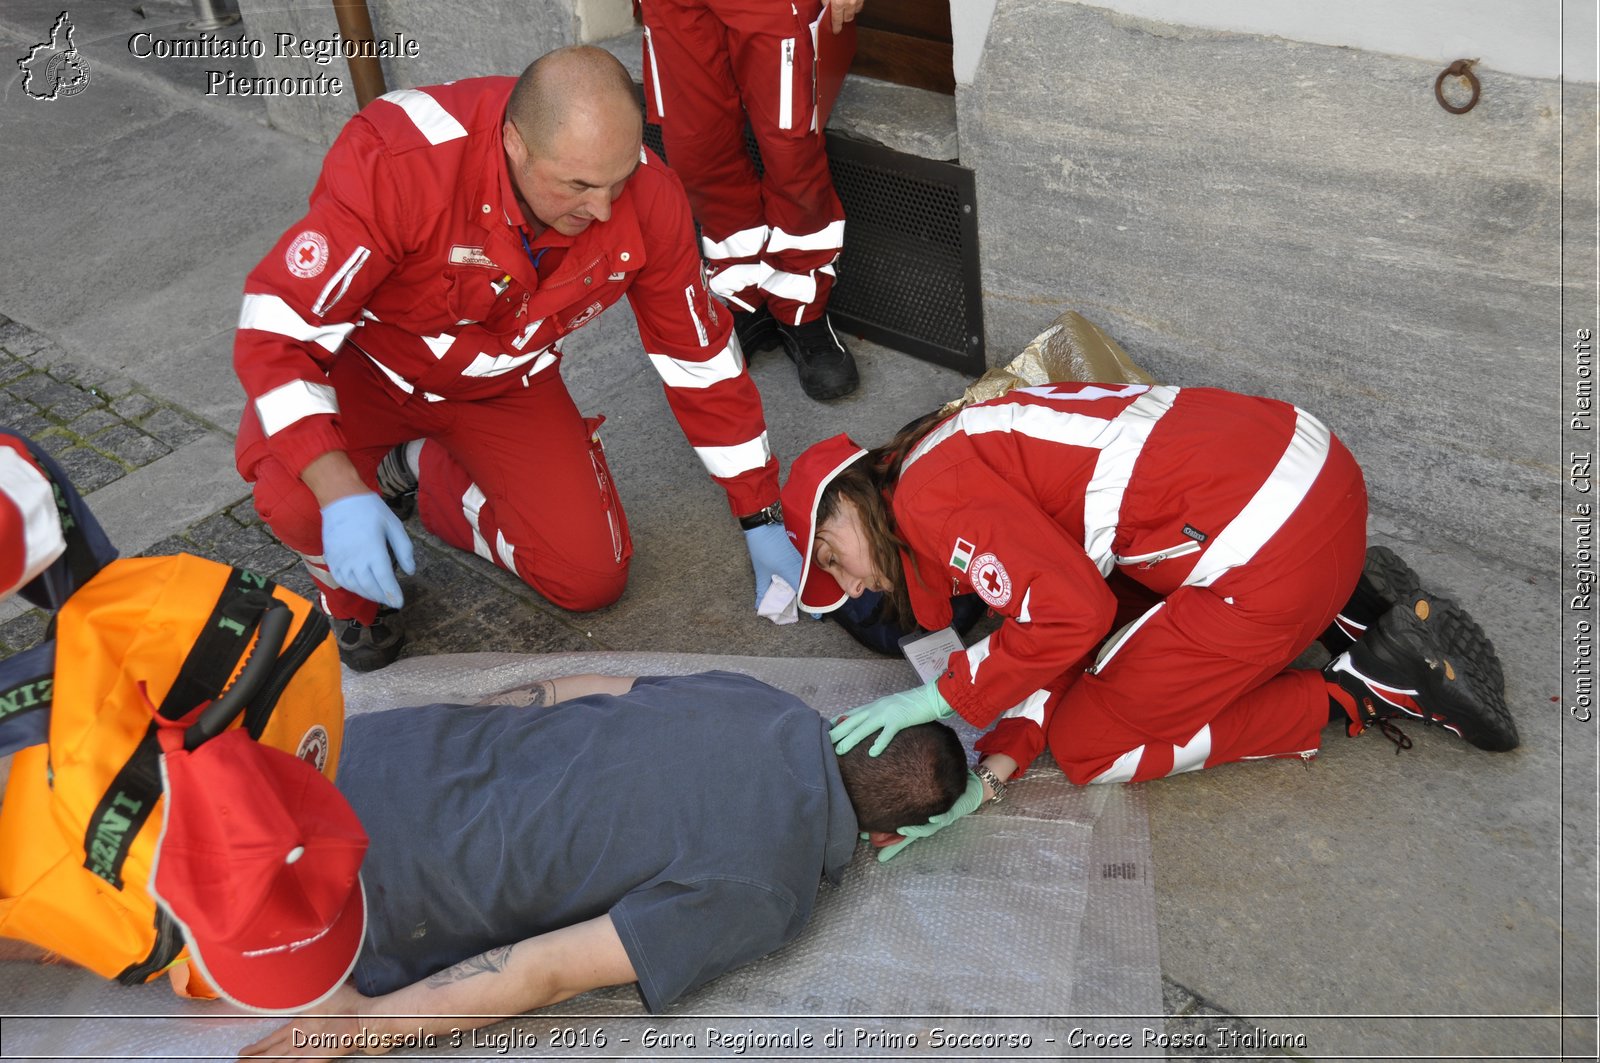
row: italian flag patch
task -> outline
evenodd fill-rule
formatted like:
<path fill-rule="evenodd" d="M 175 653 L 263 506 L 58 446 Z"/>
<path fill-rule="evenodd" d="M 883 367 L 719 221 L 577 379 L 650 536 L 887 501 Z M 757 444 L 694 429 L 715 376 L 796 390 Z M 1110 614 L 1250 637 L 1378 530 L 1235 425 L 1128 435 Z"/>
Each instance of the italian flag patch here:
<path fill-rule="evenodd" d="M 954 549 L 949 562 L 950 566 L 962 572 L 966 572 L 970 565 L 975 549 L 974 544 L 958 537 L 955 543 Z"/>

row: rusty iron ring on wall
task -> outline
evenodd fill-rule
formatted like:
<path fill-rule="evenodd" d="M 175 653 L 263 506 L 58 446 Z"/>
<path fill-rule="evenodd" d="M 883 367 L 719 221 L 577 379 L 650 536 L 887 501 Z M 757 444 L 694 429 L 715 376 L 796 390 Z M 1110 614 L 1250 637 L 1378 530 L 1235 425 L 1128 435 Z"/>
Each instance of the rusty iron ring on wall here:
<path fill-rule="evenodd" d="M 1479 101 L 1481 93 L 1480 82 L 1471 70 L 1478 60 L 1459 59 L 1453 63 L 1439 74 L 1435 82 L 1434 89 L 1436 98 L 1441 107 L 1453 114 L 1462 114 L 1471 110 Z M 1471 96 L 1464 105 L 1453 104 L 1446 99 L 1443 89 L 1443 85 L 1445 77 L 1457 77 L 1465 79 L 1471 88 Z"/>

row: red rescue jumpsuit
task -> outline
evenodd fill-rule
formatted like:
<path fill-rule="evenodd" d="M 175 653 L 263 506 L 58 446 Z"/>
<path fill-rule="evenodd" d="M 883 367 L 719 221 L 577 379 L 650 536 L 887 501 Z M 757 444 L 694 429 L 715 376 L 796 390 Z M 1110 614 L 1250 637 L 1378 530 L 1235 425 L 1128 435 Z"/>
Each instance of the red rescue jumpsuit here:
<path fill-rule="evenodd" d="M 1285 670 L 1345 605 L 1362 571 L 1367 507 L 1363 477 L 1353 458 L 1320 422 L 1287 403 L 1208 389 L 1077 383 L 1026 389 L 959 411 L 912 448 L 891 498 L 898 529 L 910 548 L 905 572 L 918 622 L 933 629 L 949 622 L 949 596 L 972 590 L 1007 620 L 991 637 L 951 657 L 938 690 L 965 720 L 985 728 L 1003 715 L 1034 722 L 984 746 L 1027 764 L 1046 740 L 1063 771 L 1076 783 L 1137 781 L 1253 757 L 1315 754 L 1330 709 L 1321 672 Z M 1118 570 L 1161 598 L 1156 605 L 1111 638 L 1093 663 L 1086 657 L 1108 634 L 1117 603 L 1105 581 Z"/>
<path fill-rule="evenodd" d="M 752 311 L 765 303 L 780 322 L 791 326 L 811 321 L 824 313 L 844 232 L 844 214 L 832 183 L 822 134 L 814 128 L 817 101 L 814 64 L 816 34 L 833 32 L 820 0 L 642 0 L 647 113 L 661 125 L 667 158 L 682 178 L 700 227 L 713 290 L 736 307 Z M 759 147 L 764 171 L 758 179 L 743 142 L 746 115 Z"/>
<path fill-rule="evenodd" d="M 39 466 L 22 438 L 0 434 L 0 600 L 7 598 L 43 572 L 66 551 L 66 543 L 52 478 Z"/>
<path fill-rule="evenodd" d="M 299 476 L 307 464 L 328 450 L 344 450 L 370 486 L 380 459 L 397 443 L 422 436 L 419 512 L 425 526 L 446 541 L 515 572 L 558 606 L 582 611 L 610 603 L 623 592 L 631 549 L 625 518 L 591 420 L 580 416 L 559 375 L 562 339 L 626 294 L 635 313 L 641 339 L 685 435 L 738 514 L 755 512 L 778 498 L 777 476 L 757 392 L 731 339 L 731 321 L 706 291 L 685 195 L 676 176 L 647 150 L 604 222 L 594 221 L 575 238 L 549 228 L 535 237 L 524 229 L 500 137 L 512 78 L 484 78 L 388 93 L 353 118 L 329 152 L 305 217 L 290 228 L 247 278 L 234 361 L 249 400 L 239 430 L 238 468 L 256 487 L 256 509 L 285 543 L 305 557 L 331 615 L 371 623 L 377 605 L 338 587 L 322 562 L 320 510 Z"/>

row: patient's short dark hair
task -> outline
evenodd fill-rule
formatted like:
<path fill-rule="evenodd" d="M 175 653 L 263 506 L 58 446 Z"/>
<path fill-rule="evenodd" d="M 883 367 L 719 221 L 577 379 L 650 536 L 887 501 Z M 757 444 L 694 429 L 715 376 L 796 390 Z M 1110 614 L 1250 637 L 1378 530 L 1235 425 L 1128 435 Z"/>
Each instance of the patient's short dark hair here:
<path fill-rule="evenodd" d="M 875 738 L 869 737 L 838 758 L 841 775 L 862 830 L 892 832 L 903 826 L 920 824 L 949 809 L 965 790 L 967 779 L 966 753 L 954 731 L 942 723 L 927 723 L 901 730 L 877 758 L 868 754 Z"/>

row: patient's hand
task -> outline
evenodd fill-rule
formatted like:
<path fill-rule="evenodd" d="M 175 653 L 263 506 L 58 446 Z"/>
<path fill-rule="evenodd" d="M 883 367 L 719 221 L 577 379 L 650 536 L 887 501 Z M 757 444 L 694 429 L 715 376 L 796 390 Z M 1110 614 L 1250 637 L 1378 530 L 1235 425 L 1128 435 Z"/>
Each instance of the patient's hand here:
<path fill-rule="evenodd" d="M 371 1008 L 372 1000 L 358 992 L 352 983 L 346 982 L 328 1000 L 241 1050 L 241 1058 L 262 1059 L 328 1059 L 360 1052 L 373 1055 L 386 1053 L 392 1044 L 382 1036 L 394 1020 L 384 1017 L 361 1014 Z"/>

